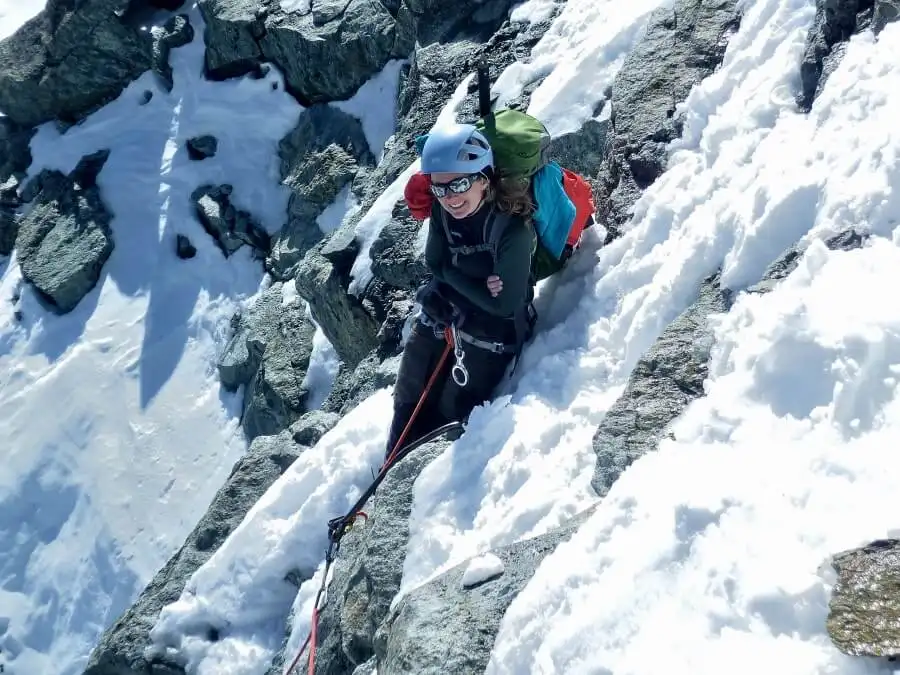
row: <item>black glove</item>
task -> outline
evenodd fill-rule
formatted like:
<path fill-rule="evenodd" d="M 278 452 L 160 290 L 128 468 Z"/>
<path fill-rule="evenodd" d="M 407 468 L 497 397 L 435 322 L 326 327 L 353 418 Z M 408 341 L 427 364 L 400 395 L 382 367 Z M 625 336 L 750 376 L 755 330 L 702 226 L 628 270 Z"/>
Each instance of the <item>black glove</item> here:
<path fill-rule="evenodd" d="M 449 325 L 455 322 L 459 323 L 460 313 L 457 307 L 442 294 L 440 288 L 440 282 L 433 279 L 417 289 L 416 300 L 422 307 L 423 312 L 433 321 L 445 325 Z"/>

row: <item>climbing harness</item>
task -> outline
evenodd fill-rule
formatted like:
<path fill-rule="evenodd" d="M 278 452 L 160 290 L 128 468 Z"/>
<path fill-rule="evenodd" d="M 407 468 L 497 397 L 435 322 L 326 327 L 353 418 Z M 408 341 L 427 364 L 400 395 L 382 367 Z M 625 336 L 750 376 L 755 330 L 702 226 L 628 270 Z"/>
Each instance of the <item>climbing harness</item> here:
<path fill-rule="evenodd" d="M 451 369 L 451 375 L 455 383 L 460 387 L 464 387 L 468 384 L 469 375 L 463 361 L 465 354 L 460 341 L 458 330 L 454 324 L 450 324 L 450 329 L 454 353 L 455 362 Z"/>
<path fill-rule="evenodd" d="M 468 374 L 462 363 L 462 357 L 456 353 L 461 350 L 456 339 L 455 328 L 447 327 L 443 333 L 447 344 L 400 436 L 373 481 L 346 514 L 328 521 L 329 544 L 326 552 L 324 569 L 320 586 L 316 595 L 312 614 L 310 631 L 289 667 L 284 671 L 283 675 L 290 675 L 299 662 L 304 651 L 309 647 L 308 675 L 314 675 L 315 671 L 318 623 L 322 611 L 327 603 L 327 592 L 329 572 L 339 550 L 342 537 L 349 531 L 356 520 L 361 517 L 367 521 L 368 516 L 362 509 L 366 502 L 371 498 L 391 467 L 419 447 L 457 429 L 462 429 L 462 423 L 458 421 L 447 423 L 405 446 L 404 441 L 445 363 L 452 348 L 458 359 L 454 369 L 458 364 L 468 381 Z"/>

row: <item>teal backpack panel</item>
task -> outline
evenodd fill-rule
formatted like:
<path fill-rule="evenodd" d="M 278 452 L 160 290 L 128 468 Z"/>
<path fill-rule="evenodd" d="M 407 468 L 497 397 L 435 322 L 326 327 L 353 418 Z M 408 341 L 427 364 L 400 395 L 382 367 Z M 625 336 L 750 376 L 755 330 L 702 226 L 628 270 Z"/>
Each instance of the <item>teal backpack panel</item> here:
<path fill-rule="evenodd" d="M 533 195 L 536 208 L 533 219 L 540 242 L 552 256 L 558 259 L 562 256 L 571 227 L 576 215 L 576 208 L 564 189 L 562 168 L 555 162 L 548 162 L 532 178 Z"/>

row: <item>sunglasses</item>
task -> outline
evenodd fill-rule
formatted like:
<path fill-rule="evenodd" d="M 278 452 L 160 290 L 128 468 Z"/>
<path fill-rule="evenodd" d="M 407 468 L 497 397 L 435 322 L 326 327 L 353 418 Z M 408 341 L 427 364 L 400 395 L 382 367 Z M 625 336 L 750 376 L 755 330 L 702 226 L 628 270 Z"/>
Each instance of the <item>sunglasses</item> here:
<path fill-rule="evenodd" d="M 446 183 L 431 183 L 430 188 L 432 193 L 439 198 L 445 197 L 450 192 L 457 194 L 461 194 L 467 192 L 482 174 L 476 173 L 456 178 Z"/>

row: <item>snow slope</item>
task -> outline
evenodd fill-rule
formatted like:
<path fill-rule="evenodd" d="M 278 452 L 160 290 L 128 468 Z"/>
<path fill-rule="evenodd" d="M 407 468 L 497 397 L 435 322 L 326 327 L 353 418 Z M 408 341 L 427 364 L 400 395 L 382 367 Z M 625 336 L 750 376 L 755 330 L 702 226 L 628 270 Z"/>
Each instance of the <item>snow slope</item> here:
<path fill-rule="evenodd" d="M 725 284 L 738 291 L 759 279 L 767 265 L 798 238 L 810 247 L 798 270 L 771 295 L 741 298 L 719 321 L 707 395 L 688 408 L 673 439 L 629 469 L 587 523 L 547 561 L 510 608 L 498 637 L 488 672 L 647 675 L 663 672 L 812 674 L 877 672 L 867 661 L 845 659 L 823 633 L 831 577 L 825 565 L 829 553 L 890 533 L 900 500 L 896 448 L 900 402 L 895 393 L 900 361 L 900 308 L 886 300 L 900 270 L 900 203 L 891 187 L 900 181 L 899 25 L 888 26 L 877 42 L 867 33 L 854 38 L 809 116 L 797 113 L 792 102 L 806 36 L 814 15 L 814 0 L 744 0 L 745 15 L 719 70 L 688 96 L 684 138 L 673 144 L 671 167 L 643 197 L 623 238 L 600 250 L 595 236 L 563 276 L 552 297 L 541 296 L 542 325 L 506 395 L 474 411 L 466 432 L 424 471 L 417 482 L 402 592 L 486 549 L 547 531 L 594 501 L 588 487 L 595 459 L 590 440 L 605 412 L 621 392 L 634 365 L 667 324 L 691 303 L 701 280 L 721 267 Z M 254 508 L 228 541 L 194 576 L 181 600 L 165 609 L 153 633 L 159 647 L 182 651 L 195 674 L 263 673 L 280 641 L 279 627 L 290 609 L 287 569 L 318 570 L 297 594 L 291 648 L 297 648 L 307 632 L 314 594 L 321 580 L 326 520 L 345 511 L 379 464 L 390 410 L 389 390 L 374 394 L 296 462 Z M 591 110 L 574 96 L 579 87 L 601 92 L 644 23 L 651 5 L 571 0 L 537 50 L 540 69 L 554 74 L 535 92 L 532 105 L 556 131 L 578 125 Z M 853 225 L 876 234 L 875 242 L 856 252 L 829 252 L 819 239 Z M 212 645 L 200 637 L 208 625 L 228 627 L 227 636 Z M 513 91 L 529 77 L 511 72 L 497 87 Z"/>

